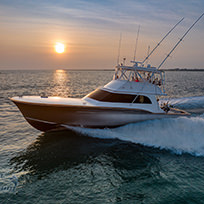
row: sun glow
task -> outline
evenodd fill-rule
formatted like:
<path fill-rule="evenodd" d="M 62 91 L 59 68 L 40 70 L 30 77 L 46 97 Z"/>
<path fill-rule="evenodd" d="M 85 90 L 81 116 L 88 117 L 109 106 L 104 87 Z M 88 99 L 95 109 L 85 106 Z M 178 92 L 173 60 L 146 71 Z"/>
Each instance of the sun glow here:
<path fill-rule="evenodd" d="M 55 46 L 55 51 L 60 54 L 63 53 L 64 53 L 65 49 L 65 48 L 64 44 L 60 43 L 56 43 Z"/>

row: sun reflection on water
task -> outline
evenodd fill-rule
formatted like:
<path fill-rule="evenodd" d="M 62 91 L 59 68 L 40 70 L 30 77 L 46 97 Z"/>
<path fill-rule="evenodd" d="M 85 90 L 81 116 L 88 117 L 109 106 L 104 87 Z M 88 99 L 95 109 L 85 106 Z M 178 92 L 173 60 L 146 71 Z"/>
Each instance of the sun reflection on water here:
<path fill-rule="evenodd" d="M 52 95 L 55 96 L 59 96 L 66 97 L 69 92 L 69 85 L 68 85 L 70 81 L 69 78 L 69 76 L 66 70 L 59 69 L 55 71 L 53 77 L 54 82 L 53 93 Z"/>

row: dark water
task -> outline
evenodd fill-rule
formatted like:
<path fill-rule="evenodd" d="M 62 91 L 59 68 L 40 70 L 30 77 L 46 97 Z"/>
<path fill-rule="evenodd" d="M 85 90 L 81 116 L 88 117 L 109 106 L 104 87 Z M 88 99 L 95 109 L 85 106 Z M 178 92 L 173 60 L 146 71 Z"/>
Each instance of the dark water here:
<path fill-rule="evenodd" d="M 99 86 L 103 85 L 111 80 L 113 72 L 108 71 L 1 71 L 0 76 L 0 203 L 61 203 L 155 203 L 179 203 L 204 203 L 204 98 L 204 72 L 166 72 L 166 90 L 169 97 L 161 100 L 168 100 L 176 107 L 183 108 L 193 114 L 189 117 L 155 120 L 132 124 L 113 129 L 96 129 L 74 128 L 64 131 L 42 133 L 29 126 L 16 107 L 8 98 L 17 95 L 39 95 L 45 93 L 49 95 L 72 97 L 81 97 Z M 11 185 L 16 186 L 13 191 L 2 187 Z"/>

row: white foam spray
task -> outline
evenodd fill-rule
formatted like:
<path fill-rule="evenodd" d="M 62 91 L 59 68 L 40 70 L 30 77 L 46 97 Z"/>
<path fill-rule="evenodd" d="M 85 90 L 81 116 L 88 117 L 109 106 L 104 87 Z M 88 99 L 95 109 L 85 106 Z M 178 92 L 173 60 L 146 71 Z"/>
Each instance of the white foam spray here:
<path fill-rule="evenodd" d="M 130 124 L 116 128 L 112 129 L 94 129 L 77 127 L 73 127 L 67 126 L 68 128 L 81 133 L 92 137 L 103 138 L 109 138 L 111 139 L 116 138 L 122 140 L 153 147 L 170 150 L 177 154 L 188 153 L 198 156 L 204 156 L 204 114 L 199 115 L 198 114 L 188 117 L 183 117 L 153 120 L 146 121 L 138 123 Z M 161 99 L 160 103 L 164 102 L 169 101 L 169 103 L 178 107 L 182 107 L 185 109 L 200 109 L 204 108 L 204 96 L 200 96 L 196 97 L 188 97 L 173 99 Z M 203 114 L 203 111 L 199 112 Z"/>
<path fill-rule="evenodd" d="M 161 99 L 159 104 L 164 103 L 168 101 L 170 105 L 172 105 L 178 108 L 181 108 L 186 110 L 190 109 L 188 110 L 194 110 L 193 113 L 194 111 L 197 112 L 204 112 L 204 96 L 196 96 L 192 97 L 187 97 L 177 98 Z M 200 111 L 197 111 L 195 110 L 199 110 Z"/>
<path fill-rule="evenodd" d="M 138 123 L 130 124 L 120 127 L 112 129 L 95 129 L 76 127 L 67 127 L 73 130 L 92 137 L 103 138 L 116 138 L 121 140 L 128 141 L 135 143 L 158 148 L 171 150 L 177 154 L 188 153 L 198 156 L 204 156 L 204 115 L 200 116 L 192 117 L 184 117 L 168 119 L 152 120 Z"/>

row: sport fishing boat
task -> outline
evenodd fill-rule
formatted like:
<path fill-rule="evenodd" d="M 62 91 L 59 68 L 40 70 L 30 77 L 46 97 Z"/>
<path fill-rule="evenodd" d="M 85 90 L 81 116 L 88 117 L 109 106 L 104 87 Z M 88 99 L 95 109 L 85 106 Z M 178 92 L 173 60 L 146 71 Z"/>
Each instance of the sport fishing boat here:
<path fill-rule="evenodd" d="M 80 99 L 76 98 L 65 98 L 41 96 L 29 96 L 13 97 L 11 99 L 17 106 L 27 121 L 34 127 L 39 130 L 44 131 L 71 126 L 78 126 L 96 128 L 114 127 L 136 122 L 171 117 L 186 116 L 190 115 L 187 112 L 169 107 L 168 103 L 164 104 L 159 104 L 158 97 L 166 95 L 165 90 L 165 72 L 159 69 L 162 65 L 195 24 L 204 14 L 202 14 L 195 23 L 191 26 L 158 67 L 153 67 L 148 64 L 145 67 L 144 63 L 163 40 L 163 38 L 148 56 L 141 62 L 133 60 L 131 65 L 127 66 L 122 63 L 121 64 L 117 63 L 113 79 L 103 87 L 97 89 L 84 97 Z M 167 33 L 166 37 L 176 26 Z"/>
<path fill-rule="evenodd" d="M 16 104 L 27 121 L 34 127 L 42 131 L 46 131 L 66 126 L 79 126 L 96 128 L 113 127 L 124 125 L 128 123 L 132 123 L 146 120 L 170 117 L 175 117 L 188 115 L 187 112 L 180 110 L 171 108 L 166 105 L 162 106 L 159 105 L 157 97 L 160 96 L 165 95 L 164 82 L 164 72 L 156 69 L 156 68 L 149 65 L 146 67 L 141 66 L 141 63 L 133 61 L 133 66 L 125 66 L 121 64 L 116 67 L 115 73 L 112 81 L 107 84 L 103 87 L 97 89 L 81 99 L 73 98 L 47 97 L 45 96 L 30 96 L 14 97 L 10 99 Z"/>

